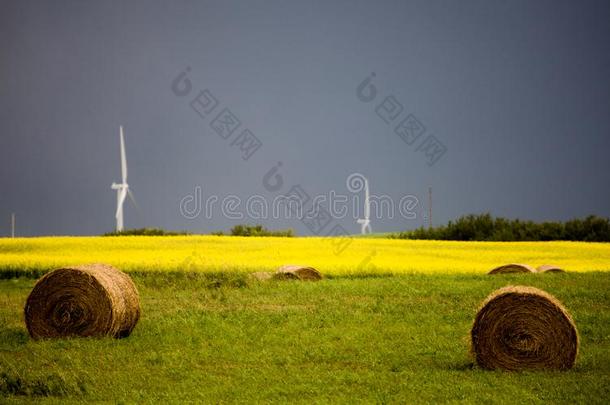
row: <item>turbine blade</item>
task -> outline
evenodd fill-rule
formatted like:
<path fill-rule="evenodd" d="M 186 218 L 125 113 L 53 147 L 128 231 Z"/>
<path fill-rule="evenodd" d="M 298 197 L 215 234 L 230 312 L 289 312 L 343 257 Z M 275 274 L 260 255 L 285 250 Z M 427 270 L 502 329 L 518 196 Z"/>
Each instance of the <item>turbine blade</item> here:
<path fill-rule="evenodd" d="M 123 206 L 127 193 L 125 188 L 122 188 L 120 192 L 119 197 L 117 203 L 117 208 L 115 216 L 116 216 L 117 219 L 122 212 Z"/>
<path fill-rule="evenodd" d="M 136 201 L 133 195 L 133 194 L 129 188 L 127 188 L 127 192 L 128 196 L 132 202 L 134 204 L 135 208 L 139 210 L 139 206 Z"/>
<path fill-rule="evenodd" d="M 122 179 L 122 183 L 125 184 L 127 183 L 127 168 L 126 155 L 124 139 L 123 127 L 121 125 L 120 127 L 120 145 L 121 159 Z"/>

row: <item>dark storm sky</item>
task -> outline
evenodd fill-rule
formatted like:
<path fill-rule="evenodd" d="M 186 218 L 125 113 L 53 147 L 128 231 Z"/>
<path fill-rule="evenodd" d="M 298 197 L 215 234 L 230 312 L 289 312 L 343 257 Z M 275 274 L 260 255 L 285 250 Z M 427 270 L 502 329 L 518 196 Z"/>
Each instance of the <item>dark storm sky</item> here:
<path fill-rule="evenodd" d="M 347 193 L 345 181 L 349 173 L 362 172 L 371 180 L 371 192 L 399 198 L 407 193 L 417 195 L 425 211 L 428 185 L 434 189 L 434 223 L 443 223 L 463 214 L 489 211 L 495 215 L 537 220 L 564 220 L 589 214 L 610 216 L 610 4 L 606 1 L 301 1 L 178 2 L 156 1 L 104 2 L 82 1 L 14 1 L 0 2 L 0 235 L 8 235 L 10 212 L 16 212 L 19 235 L 98 234 L 113 229 L 116 198 L 109 184 L 120 179 L 118 126 L 125 126 L 130 186 L 141 209 L 126 205 L 126 227 L 156 226 L 202 232 L 226 229 L 238 222 L 262 222 L 269 227 L 294 227 L 299 234 L 311 234 L 298 220 L 239 221 L 225 218 L 218 212 L 211 218 L 185 219 L 179 212 L 180 199 L 202 185 L 203 195 L 274 196 L 261 185 L 264 174 L 280 160 L 285 190 L 298 183 L 310 194 Z M 424 154 L 401 140 L 392 129 L 407 114 L 413 114 L 431 133 L 446 146 L 447 152 L 431 167 Z M 209 125 L 222 108 L 229 108 L 242 123 L 236 134 L 247 127 L 264 145 L 246 162 L 231 141 L 220 138 Z M 189 100 L 206 88 L 219 100 L 219 106 L 204 120 L 189 107 Z M 386 124 L 375 114 L 375 107 L 391 94 L 405 107 L 395 124 Z M 420 214 L 417 220 L 398 218 L 372 221 L 375 232 L 415 228 L 425 221 Z M 178 97 L 171 90 L 172 80 L 189 65 L 193 90 L 190 96 Z M 367 104 L 356 98 L 356 88 L 373 71 L 377 99 Z M 354 234 L 359 228 L 351 217 L 336 222 Z"/>

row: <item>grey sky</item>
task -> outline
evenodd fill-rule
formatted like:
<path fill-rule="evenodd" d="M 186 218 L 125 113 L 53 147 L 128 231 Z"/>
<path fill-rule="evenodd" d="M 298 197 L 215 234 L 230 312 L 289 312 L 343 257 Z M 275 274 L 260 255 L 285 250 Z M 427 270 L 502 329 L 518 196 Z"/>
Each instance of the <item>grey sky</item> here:
<path fill-rule="evenodd" d="M 114 229 L 115 195 L 109 184 L 120 179 L 118 126 L 125 126 L 130 186 L 140 206 L 139 212 L 127 203 L 125 217 L 126 227 L 155 226 L 201 232 L 226 229 L 239 222 L 261 222 L 270 228 L 293 227 L 300 234 L 311 233 L 297 220 L 228 220 L 218 213 L 211 219 L 181 217 L 179 201 L 200 184 L 204 195 L 275 196 L 262 186 L 263 175 L 280 160 L 286 190 L 297 183 L 313 195 L 333 190 L 348 194 L 344 183 L 351 172 L 363 172 L 371 181 L 371 192 L 393 196 L 416 194 L 425 209 L 427 186 L 434 188 L 434 222 L 441 223 L 464 214 L 489 211 L 495 215 L 537 220 L 562 220 L 592 214 L 610 216 L 610 46 L 610 4 L 606 1 L 527 1 L 327 1 L 305 2 L 289 1 L 189 2 L 142 1 L 120 2 L 66 1 L 59 2 L 1 1 L 0 9 L 0 235 L 8 235 L 10 212 L 17 212 L 19 235 L 97 234 Z M 424 154 L 404 142 L 375 114 L 375 107 L 391 94 L 404 106 L 403 116 L 413 114 L 448 150 L 437 163 L 429 167 Z M 227 106 L 239 119 L 264 145 L 246 162 L 238 150 L 211 129 L 210 121 Z M 190 97 L 178 98 L 171 90 L 172 80 L 189 65 L 194 92 L 208 88 L 221 104 L 203 120 L 189 106 Z M 374 231 L 411 229 L 422 224 L 421 214 L 416 221 L 402 218 L 373 220 Z M 364 103 L 356 97 L 356 87 L 373 71 L 378 95 L 372 103 Z M 351 233 L 359 230 L 353 218 L 336 221 Z"/>

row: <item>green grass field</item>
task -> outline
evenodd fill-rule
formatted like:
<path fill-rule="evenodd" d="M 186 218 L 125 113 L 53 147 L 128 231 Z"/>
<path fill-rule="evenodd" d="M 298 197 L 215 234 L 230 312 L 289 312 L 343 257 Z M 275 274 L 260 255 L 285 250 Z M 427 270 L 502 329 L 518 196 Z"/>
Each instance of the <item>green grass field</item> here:
<path fill-rule="evenodd" d="M 133 277 L 142 299 L 142 318 L 130 338 L 119 340 L 109 338 L 32 341 L 28 337 L 23 320 L 23 304 L 36 280 L 22 277 L 0 281 L 0 402 L 64 401 L 155 402 L 253 403 L 273 401 L 295 403 L 406 403 L 441 402 L 498 403 L 605 403 L 610 396 L 610 272 L 587 272 L 583 273 L 488 276 L 477 274 L 417 274 L 368 277 L 338 277 L 315 283 L 287 282 L 256 283 L 239 274 L 177 273 L 135 273 Z M 510 284 L 525 284 L 542 288 L 560 299 L 575 318 L 581 337 L 581 347 L 575 368 L 566 372 L 492 372 L 474 368 L 469 353 L 469 330 L 479 304 L 492 290 Z"/>

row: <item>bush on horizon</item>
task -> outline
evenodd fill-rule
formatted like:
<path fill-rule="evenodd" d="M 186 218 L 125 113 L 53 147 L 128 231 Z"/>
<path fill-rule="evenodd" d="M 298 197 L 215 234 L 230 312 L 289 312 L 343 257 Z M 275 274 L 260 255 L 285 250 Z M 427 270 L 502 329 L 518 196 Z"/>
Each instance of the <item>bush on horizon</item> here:
<path fill-rule="evenodd" d="M 259 224 L 255 225 L 244 225 L 240 224 L 235 226 L 231 228 L 229 236 L 245 236 L 268 237 L 293 237 L 294 233 L 292 229 L 281 230 L 271 231 Z M 214 232 L 211 234 L 221 236 L 225 234 L 221 231 L 217 232 Z"/>
<path fill-rule="evenodd" d="M 190 235 L 190 233 L 183 231 L 168 231 L 158 228 L 139 228 L 135 229 L 127 229 L 119 232 L 115 231 L 106 233 L 101 236 L 171 236 L 186 235 Z"/>

